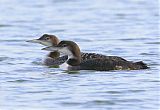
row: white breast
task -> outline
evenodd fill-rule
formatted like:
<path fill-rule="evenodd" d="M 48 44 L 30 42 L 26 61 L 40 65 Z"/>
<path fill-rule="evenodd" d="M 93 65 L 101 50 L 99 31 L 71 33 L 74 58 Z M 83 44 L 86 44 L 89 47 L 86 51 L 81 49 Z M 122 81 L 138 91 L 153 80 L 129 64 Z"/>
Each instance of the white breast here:
<path fill-rule="evenodd" d="M 73 54 L 72 53 L 68 47 L 64 47 L 60 49 L 59 52 L 64 54 L 67 55 L 68 55 L 68 59 L 73 58 L 74 58 Z"/>

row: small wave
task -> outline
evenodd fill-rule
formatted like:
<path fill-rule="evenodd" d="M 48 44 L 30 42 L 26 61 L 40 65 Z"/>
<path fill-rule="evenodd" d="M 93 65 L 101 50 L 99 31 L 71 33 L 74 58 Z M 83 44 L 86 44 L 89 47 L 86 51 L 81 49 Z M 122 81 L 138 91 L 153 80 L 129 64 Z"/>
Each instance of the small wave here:
<path fill-rule="evenodd" d="M 150 55 L 148 56 L 153 55 L 158 55 L 158 53 L 142 53 L 139 55 Z"/>
<path fill-rule="evenodd" d="M 13 25 L 1 24 L 0 23 L 0 28 L 3 27 L 12 27 Z"/>
<path fill-rule="evenodd" d="M 29 91 L 26 93 L 45 93 L 48 92 L 46 93 L 50 92 L 54 92 L 50 90 L 45 90 L 43 91 Z"/>
<path fill-rule="evenodd" d="M 8 81 L 6 82 L 11 82 L 20 83 L 30 81 L 28 80 L 23 79 L 20 79 L 16 80 Z"/>
<path fill-rule="evenodd" d="M 0 57 L 0 61 L 4 61 L 9 59 L 9 57 Z"/>
<path fill-rule="evenodd" d="M 146 42 L 148 43 L 144 43 L 147 44 L 160 44 L 160 42 Z"/>

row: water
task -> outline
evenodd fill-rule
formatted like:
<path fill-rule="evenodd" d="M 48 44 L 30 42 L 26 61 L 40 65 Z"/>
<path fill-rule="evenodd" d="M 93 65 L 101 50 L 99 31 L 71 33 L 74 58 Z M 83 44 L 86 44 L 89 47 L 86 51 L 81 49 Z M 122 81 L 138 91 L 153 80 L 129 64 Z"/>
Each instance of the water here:
<path fill-rule="evenodd" d="M 145 0 L 33 0 L 5 0 L 0 0 L 0 48 L 1 46 L 0 59 L 0 110 L 80 110 L 131 110 L 158 110 L 159 106 L 159 77 L 158 72 L 159 62 L 158 47 L 160 43 L 158 31 L 158 0 L 149 1 Z M 141 60 L 145 62 L 149 65 L 150 69 L 146 70 L 126 71 L 110 71 L 106 72 L 94 71 L 84 71 L 70 72 L 60 68 L 49 68 L 41 64 L 47 53 L 48 52 L 39 49 L 45 47 L 38 44 L 31 44 L 24 41 L 39 37 L 45 33 L 58 35 L 60 39 L 72 40 L 78 43 L 83 52 L 94 52 L 109 55 L 114 55 L 123 57 L 128 60 L 137 61 Z"/>

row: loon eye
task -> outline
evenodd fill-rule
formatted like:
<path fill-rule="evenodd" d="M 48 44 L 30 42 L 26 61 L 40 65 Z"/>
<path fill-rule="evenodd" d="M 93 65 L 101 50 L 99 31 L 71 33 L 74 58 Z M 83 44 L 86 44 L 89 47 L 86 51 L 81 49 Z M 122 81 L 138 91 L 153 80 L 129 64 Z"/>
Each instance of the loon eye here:
<path fill-rule="evenodd" d="M 47 37 L 46 36 L 45 40 L 49 40 L 51 38 Z"/>

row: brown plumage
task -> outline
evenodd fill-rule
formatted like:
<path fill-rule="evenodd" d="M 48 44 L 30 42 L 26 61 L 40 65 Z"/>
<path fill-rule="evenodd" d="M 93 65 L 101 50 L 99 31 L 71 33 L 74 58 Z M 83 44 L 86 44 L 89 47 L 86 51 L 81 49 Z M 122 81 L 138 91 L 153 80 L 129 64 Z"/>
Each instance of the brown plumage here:
<path fill-rule="evenodd" d="M 90 54 L 85 54 L 81 53 L 79 47 L 75 42 L 71 41 L 62 41 L 56 46 L 52 46 L 45 48 L 43 48 L 43 50 L 47 50 L 51 51 L 56 50 L 60 52 L 64 53 L 68 55 L 68 58 L 67 63 L 75 68 L 77 67 L 78 69 L 87 70 L 97 70 L 101 71 L 116 70 L 133 70 L 146 69 L 148 68 L 146 64 L 141 61 L 142 62 L 135 62 L 128 61 L 120 57 L 114 56 L 107 56 L 99 54 L 89 53 Z"/>

